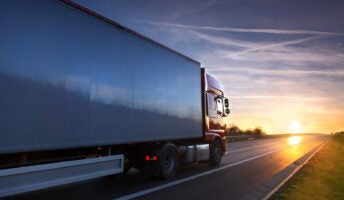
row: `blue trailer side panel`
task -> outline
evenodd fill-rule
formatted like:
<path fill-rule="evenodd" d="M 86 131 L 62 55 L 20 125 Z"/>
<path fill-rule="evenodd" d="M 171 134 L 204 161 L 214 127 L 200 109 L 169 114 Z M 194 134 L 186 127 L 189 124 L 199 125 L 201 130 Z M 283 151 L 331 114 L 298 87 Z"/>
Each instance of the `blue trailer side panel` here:
<path fill-rule="evenodd" d="M 188 138 L 202 138 L 202 122 L 200 68 L 199 63 L 194 62 L 120 29 L 58 1 L 15 1 L 0 1 L 0 128 L 0 153 L 13 153 L 18 152 L 93 146 Z"/>

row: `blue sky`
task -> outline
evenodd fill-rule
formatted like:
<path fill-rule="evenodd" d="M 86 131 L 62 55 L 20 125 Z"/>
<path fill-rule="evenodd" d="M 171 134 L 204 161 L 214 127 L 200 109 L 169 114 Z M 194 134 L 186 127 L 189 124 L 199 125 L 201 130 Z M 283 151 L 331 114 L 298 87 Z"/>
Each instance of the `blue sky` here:
<path fill-rule="evenodd" d="M 181 1 L 171 0 L 158 1 L 154 0 L 131 1 L 127 0 L 76 0 L 74 1 L 144 35 L 201 62 L 206 69 L 223 83 L 227 95 L 230 99 L 232 112 L 229 122 L 245 129 L 260 126 L 269 133 L 302 132 L 330 132 L 344 129 L 344 1 L 336 0 L 318 0 L 314 1 L 302 0 L 238 0 L 226 1 L 216 0 L 212 1 L 186 0 Z"/>

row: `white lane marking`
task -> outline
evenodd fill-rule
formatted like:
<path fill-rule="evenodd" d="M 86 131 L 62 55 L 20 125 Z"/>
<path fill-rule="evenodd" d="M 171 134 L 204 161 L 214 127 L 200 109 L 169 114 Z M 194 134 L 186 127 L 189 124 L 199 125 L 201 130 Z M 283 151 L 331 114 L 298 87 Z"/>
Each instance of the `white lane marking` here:
<path fill-rule="evenodd" d="M 204 176 L 215 173 L 216 172 L 238 165 L 269 155 L 282 150 L 286 148 L 280 148 L 275 150 L 259 155 L 249 158 L 230 164 L 223 166 L 198 174 L 188 177 L 171 182 L 158 186 L 144 190 L 134 193 L 124 196 L 117 198 L 117 200 L 125 200 L 134 198 L 148 194 L 154 192 L 173 186 Z"/>

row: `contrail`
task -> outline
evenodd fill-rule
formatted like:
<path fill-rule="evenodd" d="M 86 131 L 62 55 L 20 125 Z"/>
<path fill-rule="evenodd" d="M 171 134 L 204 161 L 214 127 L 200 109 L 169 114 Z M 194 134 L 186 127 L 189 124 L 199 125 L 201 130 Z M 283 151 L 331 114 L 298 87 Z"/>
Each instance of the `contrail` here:
<path fill-rule="evenodd" d="M 319 36 L 319 35 L 317 36 L 313 36 L 301 39 L 288 41 L 272 44 L 267 45 L 258 47 L 256 48 L 252 48 L 241 51 L 228 54 L 222 57 L 238 56 L 236 55 L 239 55 L 249 53 L 255 51 L 266 49 L 268 49 L 276 47 L 284 46 L 288 45 L 301 43 L 312 40 L 319 39 L 327 37 L 323 35 Z"/>
<path fill-rule="evenodd" d="M 182 28 L 189 29 L 194 29 L 213 30 L 217 31 L 234 32 L 255 33 L 261 33 L 278 34 L 299 35 L 316 35 L 331 36 L 342 35 L 341 33 L 325 32 L 321 31 L 301 30 L 295 30 L 275 29 L 262 29 L 246 28 L 242 28 L 222 27 L 202 26 L 187 25 L 172 23 L 155 22 L 151 21 L 137 21 L 137 22 L 155 25 L 165 26 Z"/>

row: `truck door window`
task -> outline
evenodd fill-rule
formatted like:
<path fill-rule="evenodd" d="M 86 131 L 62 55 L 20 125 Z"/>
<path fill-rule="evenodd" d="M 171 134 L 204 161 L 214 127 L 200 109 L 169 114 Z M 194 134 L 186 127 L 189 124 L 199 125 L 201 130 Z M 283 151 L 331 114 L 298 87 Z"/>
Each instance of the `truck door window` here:
<path fill-rule="evenodd" d="M 217 95 L 212 93 L 207 93 L 207 114 L 209 117 L 216 118 L 217 116 L 217 110 L 216 99 Z"/>

